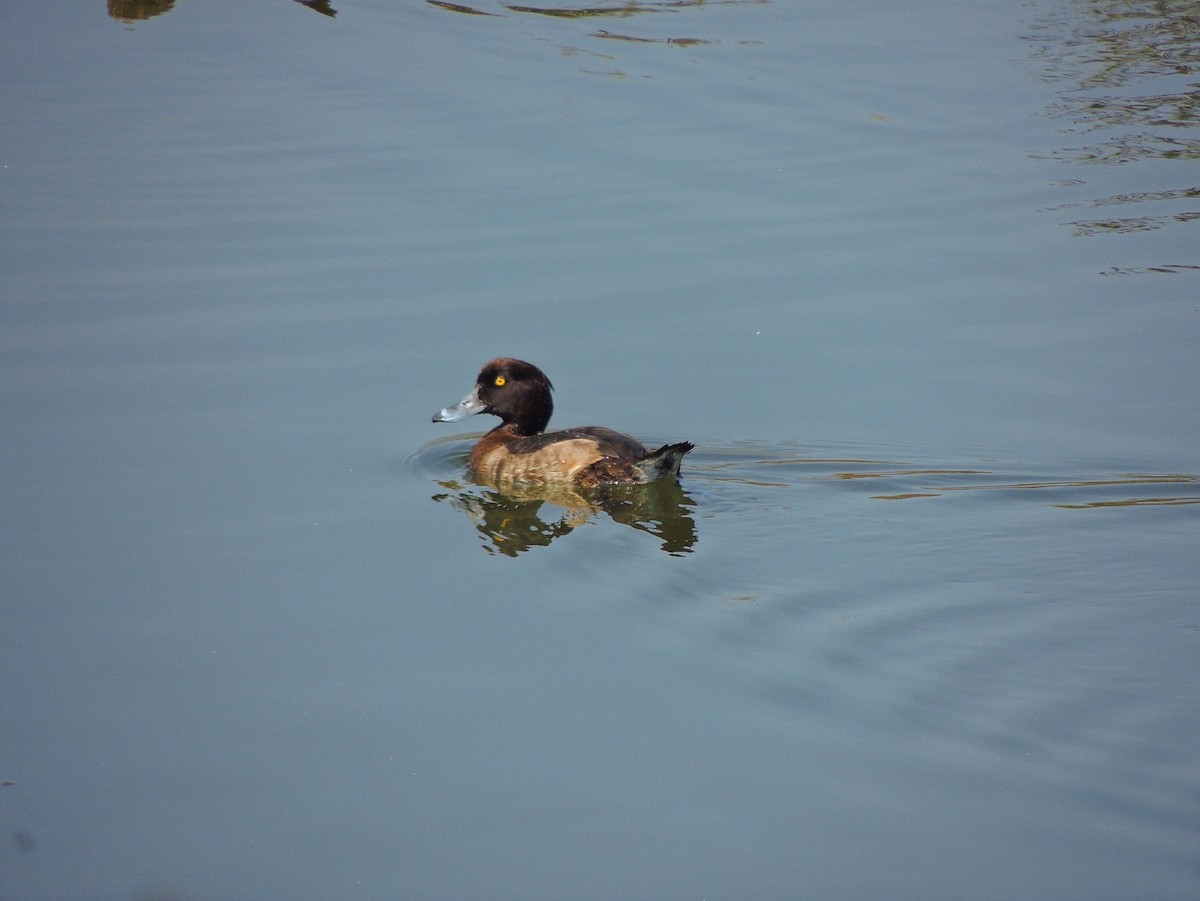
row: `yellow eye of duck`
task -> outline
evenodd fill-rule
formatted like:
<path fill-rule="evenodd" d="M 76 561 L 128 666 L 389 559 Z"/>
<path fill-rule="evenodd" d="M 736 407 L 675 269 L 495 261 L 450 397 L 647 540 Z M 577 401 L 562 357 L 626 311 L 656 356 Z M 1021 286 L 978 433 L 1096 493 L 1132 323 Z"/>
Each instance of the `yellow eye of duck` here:
<path fill-rule="evenodd" d="M 494 384 L 498 387 L 505 385 L 507 380 L 504 376 L 497 376 L 494 381 Z"/>

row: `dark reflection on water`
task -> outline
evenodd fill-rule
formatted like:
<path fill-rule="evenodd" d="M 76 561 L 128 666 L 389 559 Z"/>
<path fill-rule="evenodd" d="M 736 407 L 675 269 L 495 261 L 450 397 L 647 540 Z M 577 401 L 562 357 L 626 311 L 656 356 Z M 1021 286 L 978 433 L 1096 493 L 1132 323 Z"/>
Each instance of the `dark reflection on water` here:
<path fill-rule="evenodd" d="M 175 0 L 107 0 L 108 15 L 115 20 L 125 23 L 146 20 L 173 10 Z M 327 0 L 294 0 L 299 4 L 331 18 L 336 17 L 337 12 Z"/>
<path fill-rule="evenodd" d="M 555 19 L 582 20 L 621 18 L 628 19 L 647 13 L 676 13 L 691 7 L 722 5 L 765 4 L 771 0 L 720 0 L 715 4 L 702 0 L 663 0 L 659 2 L 645 2 L 628 2 L 610 5 L 588 6 L 540 6 L 504 4 L 500 8 L 510 13 L 527 16 L 541 16 Z M 586 33 L 587 37 L 610 41 L 620 41 L 635 44 L 659 44 L 680 47 L 716 46 L 722 43 L 720 39 L 685 36 L 642 35 L 599 29 Z M 480 16 L 504 16 L 503 12 L 489 12 L 474 6 L 443 0 L 425 0 L 430 5 L 450 12 Z M 572 55 L 582 52 L 578 47 L 562 46 L 563 52 Z M 757 41 L 738 41 L 739 44 L 758 43 Z"/>
<path fill-rule="evenodd" d="M 174 0 L 108 0 L 107 7 L 109 16 L 115 20 L 128 23 L 134 21 L 145 20 L 170 11 L 174 5 Z"/>
<path fill-rule="evenodd" d="M 295 1 L 322 15 L 332 18 L 336 17 L 337 13 L 335 9 L 325 0 L 297 0 Z"/>
<path fill-rule="evenodd" d="M 664 552 L 675 556 L 690 553 L 697 539 L 696 525 L 690 513 L 695 503 L 676 481 L 668 479 L 645 485 L 629 486 L 607 486 L 585 491 L 566 486 L 515 485 L 474 485 L 453 481 L 438 483 L 448 491 L 433 495 L 433 500 L 447 502 L 467 515 L 484 539 L 483 546 L 486 551 L 514 557 L 534 547 L 546 546 L 604 512 L 614 521 L 658 537 Z"/>
<path fill-rule="evenodd" d="M 720 5 L 769 2 L 769 0 L 721 0 L 716 4 L 709 3 L 709 0 L 660 0 L 660 2 L 647 2 L 643 0 L 630 0 L 618 4 L 598 6 L 552 6 L 506 5 L 505 8 L 514 12 L 541 15 L 559 18 L 577 19 L 603 17 L 630 17 L 638 14 L 676 11 L 688 7 L 700 7 L 708 5 Z"/>
<path fill-rule="evenodd" d="M 1200 70 L 1200 19 L 1195 2 L 1134 2 L 1106 0 L 1099 2 L 1077 3 L 1057 11 L 1046 11 L 1030 25 L 1026 39 L 1036 45 L 1033 56 L 1043 80 L 1063 85 L 1047 115 L 1069 121 L 1068 134 L 1095 134 L 1094 140 L 1041 153 L 1037 157 L 1078 164 L 1121 164 L 1148 161 L 1200 160 L 1200 96 L 1195 78 Z M 1069 222 L 1076 237 L 1143 232 L 1193 223 L 1200 215 L 1195 203 L 1200 194 L 1200 187 L 1193 184 L 1167 190 L 1131 191 L 1054 206 L 1052 210 L 1118 206 L 1137 208 L 1138 215 L 1080 218 Z M 1190 262 L 1175 260 L 1154 266 L 1114 267 L 1103 274 L 1176 273 L 1198 268 Z M 1080 181 L 1059 183 L 1078 187 Z"/>
<path fill-rule="evenodd" d="M 468 15 L 491 16 L 498 15 L 494 13 L 490 13 L 468 6 L 460 4 L 448 2 L 444 2 L 444 0 L 426 0 L 431 5 L 449 11 Z"/>
<path fill-rule="evenodd" d="M 592 37 L 604 39 L 624 41 L 634 43 L 655 43 L 682 46 L 719 45 L 720 40 L 710 40 L 695 38 L 657 38 L 639 37 L 630 35 L 613 33 L 602 29 L 591 34 Z"/>
<path fill-rule="evenodd" d="M 563 18 L 626 17 L 641 13 L 655 12 L 657 7 L 664 4 L 651 4 L 634 2 L 614 7 L 566 7 L 562 8 L 509 5 L 505 8 L 515 12 L 532 14 Z"/>

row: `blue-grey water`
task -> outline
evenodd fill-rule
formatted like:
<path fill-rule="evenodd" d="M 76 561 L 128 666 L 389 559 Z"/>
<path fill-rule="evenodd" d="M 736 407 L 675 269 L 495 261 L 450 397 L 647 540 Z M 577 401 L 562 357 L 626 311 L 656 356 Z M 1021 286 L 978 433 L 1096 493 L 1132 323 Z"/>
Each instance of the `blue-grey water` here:
<path fill-rule="evenodd" d="M 0 15 L 0 899 L 703 898 L 1185 899 L 1200 893 L 1200 30 L 1193 3 L 1062 0 L 938 3 L 651 0 L 522 6 L 490 1 L 12 2 Z M 650 441 L 693 440 L 680 483 L 593 495 L 476 486 L 464 458 L 486 421 L 434 426 L 431 413 L 465 395 L 483 361 L 500 354 L 533 360 L 555 380 L 557 425 L 608 424 Z"/>

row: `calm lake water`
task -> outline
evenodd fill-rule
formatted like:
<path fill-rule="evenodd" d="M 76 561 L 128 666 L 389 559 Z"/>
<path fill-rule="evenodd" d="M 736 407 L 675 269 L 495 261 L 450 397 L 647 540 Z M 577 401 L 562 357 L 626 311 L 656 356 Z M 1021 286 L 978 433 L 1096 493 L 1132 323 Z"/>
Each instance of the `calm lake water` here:
<path fill-rule="evenodd" d="M 0 899 L 665 898 L 1185 899 L 1200 896 L 1200 34 L 1193 4 L 1066 0 L 917 3 L 749 0 L 515 7 L 498 1 L 17 2 L 0 18 Z M 430 415 L 466 394 L 482 362 L 500 354 L 533 360 L 555 380 L 558 425 L 609 424 L 652 442 L 693 440 L 680 483 L 592 496 L 490 489 L 470 482 L 464 459 L 484 420 L 434 426 Z"/>

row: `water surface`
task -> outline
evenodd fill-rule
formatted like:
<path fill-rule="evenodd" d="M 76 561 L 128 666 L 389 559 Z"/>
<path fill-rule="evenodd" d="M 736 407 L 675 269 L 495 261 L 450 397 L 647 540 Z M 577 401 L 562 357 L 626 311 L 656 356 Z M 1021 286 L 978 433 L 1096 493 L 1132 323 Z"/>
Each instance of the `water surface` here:
<path fill-rule="evenodd" d="M 1199 485 L 1196 26 L 1185 4 L 646 3 L 598 6 L 419 3 L 178 3 L 15 4 L 0 12 L 0 525 L 0 898 L 672 897 L 1183 898 L 1197 893 Z M 616 426 L 650 442 L 693 440 L 680 484 L 587 497 L 492 490 L 470 481 L 464 458 L 483 421 L 434 427 L 430 414 L 465 394 L 481 363 L 501 353 L 533 360 L 557 385 L 555 424 Z"/>

